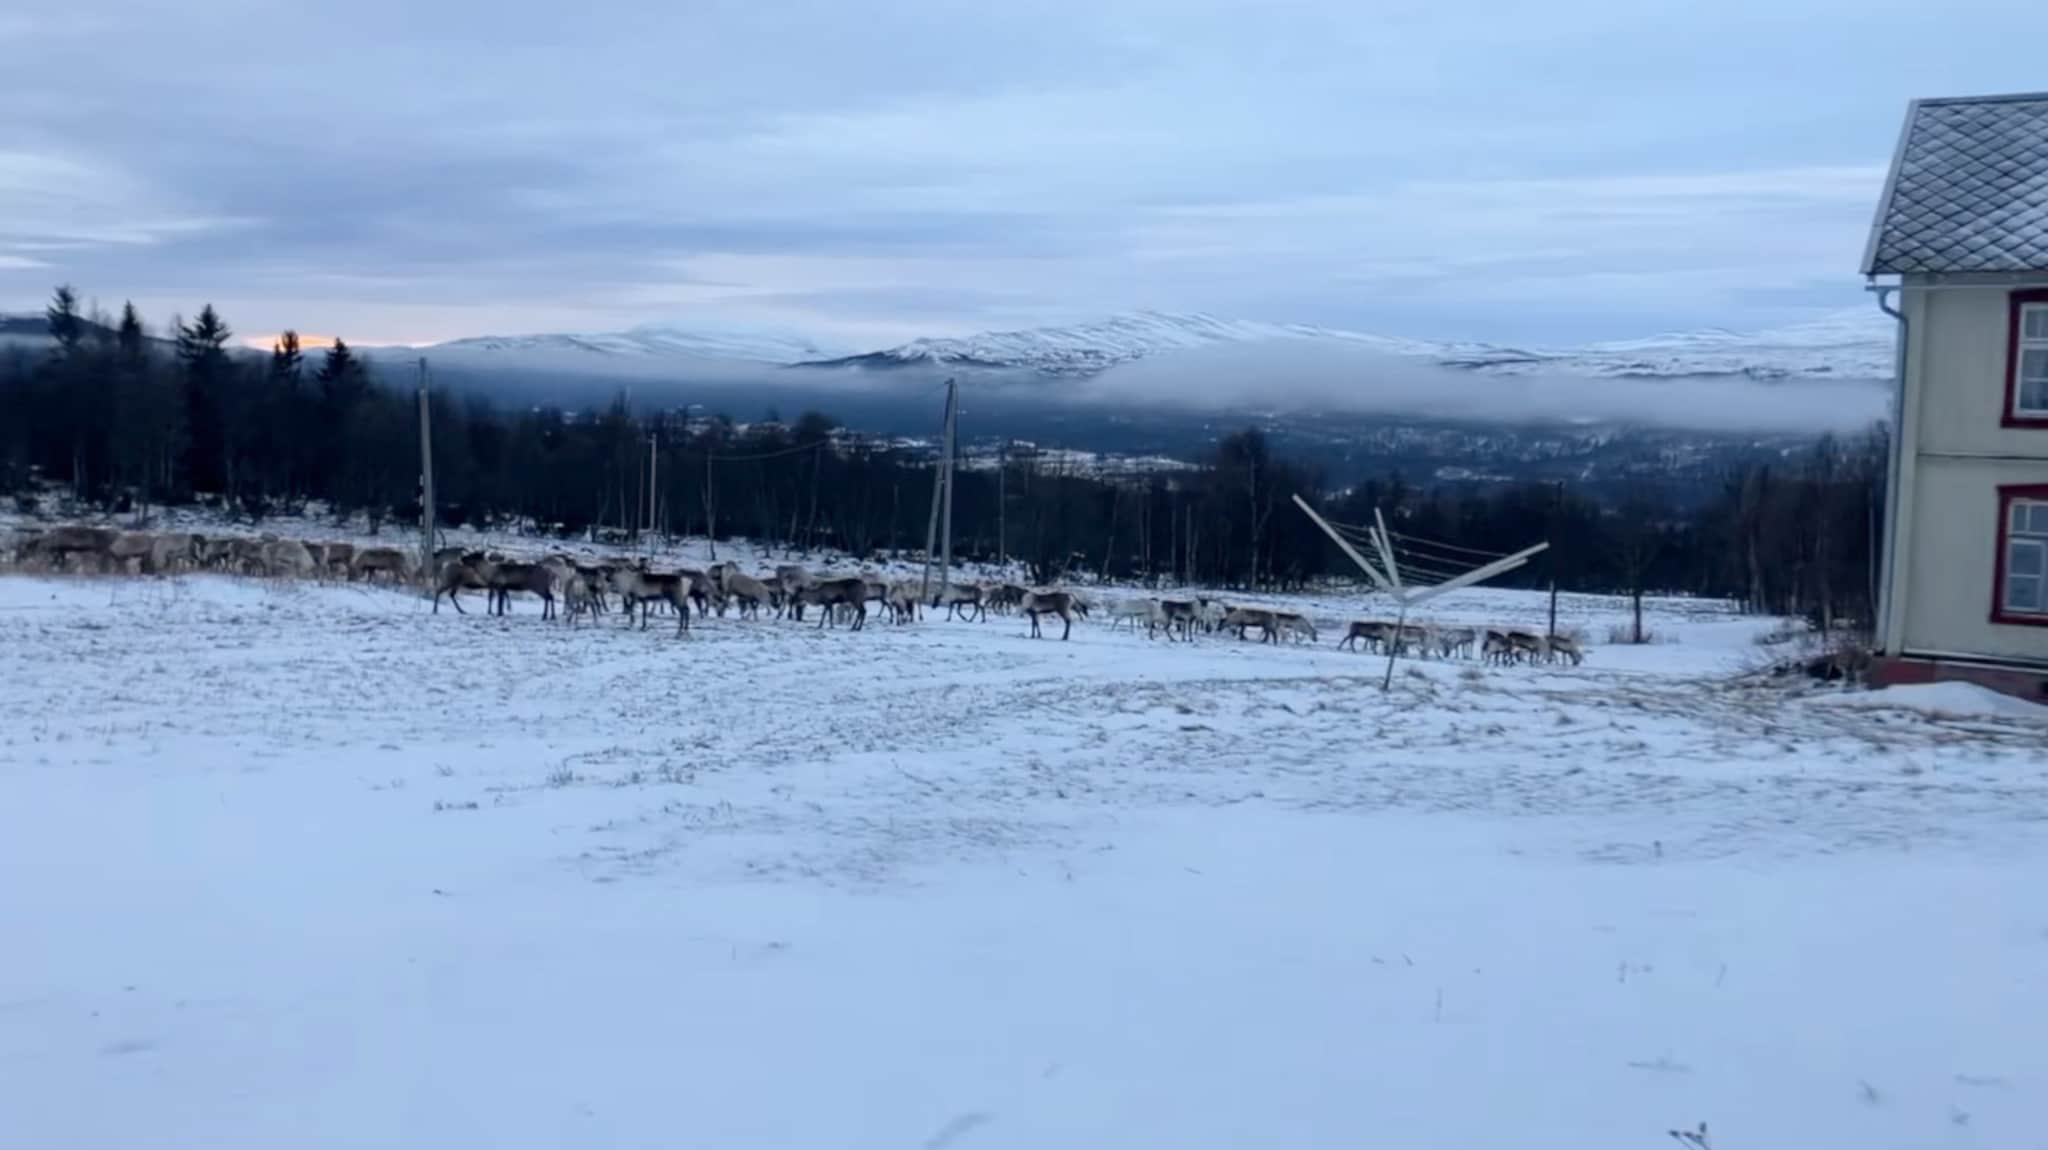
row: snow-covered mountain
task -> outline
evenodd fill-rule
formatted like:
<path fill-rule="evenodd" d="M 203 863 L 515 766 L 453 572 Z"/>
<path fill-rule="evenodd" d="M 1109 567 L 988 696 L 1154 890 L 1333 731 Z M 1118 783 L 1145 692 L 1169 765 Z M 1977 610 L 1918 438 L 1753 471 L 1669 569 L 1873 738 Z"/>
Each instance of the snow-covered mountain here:
<path fill-rule="evenodd" d="M 1142 311 L 1075 325 L 993 332 L 955 338 L 922 338 L 893 348 L 834 359 L 808 362 L 801 366 L 883 369 L 920 366 L 1031 372 L 1054 377 L 1090 377 L 1117 365 L 1167 352 L 1193 350 L 1216 345 L 1290 340 L 1333 341 L 1401 355 L 1428 355 L 1441 345 L 1311 326 L 1223 319 L 1200 313 L 1182 314 Z"/>
<path fill-rule="evenodd" d="M 1750 334 L 1713 328 L 1568 348 L 1525 348 L 1491 344 L 1423 341 L 1305 325 L 1228 320 L 1202 314 L 1140 312 L 1079 325 L 984 333 L 967 337 L 921 339 L 881 351 L 803 363 L 806 367 L 881 370 L 921 367 L 1031 373 L 1049 377 L 1085 378 L 1138 359 L 1220 345 L 1284 341 L 1354 349 L 1429 360 L 1444 366 L 1497 375 L 1555 374 L 1623 378 L 1743 376 L 1758 379 L 1835 378 L 1886 378 L 1891 374 L 1892 322 L 1872 309 L 1834 314 L 1815 321 Z"/>
<path fill-rule="evenodd" d="M 1743 377 L 1756 380 L 1889 379 L 1893 370 L 1893 322 L 1873 307 L 1832 313 L 1812 321 L 1749 333 L 1710 328 L 1571 347 L 1525 347 L 1490 343 L 1426 341 L 1315 326 L 1226 319 L 1199 313 L 1136 312 L 1078 324 L 915 340 L 892 348 L 855 354 L 796 332 L 644 326 L 611 333 L 492 336 L 459 339 L 420 350 L 440 362 L 460 366 L 613 374 L 682 374 L 720 363 L 884 373 L 916 368 L 1082 380 L 1138 360 L 1220 347 L 1274 344 L 1346 350 L 1428 361 L 1450 368 L 1500 376 L 1550 375 L 1624 379 Z M 0 316 L 0 344 L 47 344 L 40 315 Z"/>
<path fill-rule="evenodd" d="M 435 345 L 427 351 L 463 358 L 512 359 L 537 356 L 576 356 L 622 360 L 701 359 L 751 363 L 786 364 L 836 355 L 843 350 L 795 333 L 741 330 L 691 330 L 662 326 L 642 326 L 619 332 L 587 334 L 551 334 L 473 337 Z"/>
<path fill-rule="evenodd" d="M 1836 312 L 1808 322 L 1752 332 L 1710 329 L 1662 334 L 1639 339 L 1596 343 L 1573 349 L 1518 349 L 1483 345 L 1435 353 L 1444 365 L 1500 374 L 1547 372 L 1594 377 L 1641 378 L 1741 376 L 1756 379 L 1888 379 L 1894 374 L 1894 321 L 1874 308 Z"/>

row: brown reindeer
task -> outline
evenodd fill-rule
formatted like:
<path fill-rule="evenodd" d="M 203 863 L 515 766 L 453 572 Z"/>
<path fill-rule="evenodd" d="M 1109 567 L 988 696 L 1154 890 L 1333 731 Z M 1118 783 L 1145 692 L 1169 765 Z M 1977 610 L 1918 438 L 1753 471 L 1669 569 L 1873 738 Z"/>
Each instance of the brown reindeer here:
<path fill-rule="evenodd" d="M 772 605 L 776 593 L 767 583 L 743 573 L 733 572 L 727 575 L 725 582 L 728 597 L 736 605 L 740 618 L 759 618 L 760 610 L 763 605 Z"/>
<path fill-rule="evenodd" d="M 119 533 L 111 529 L 71 525 L 64 525 L 51 528 L 33 541 L 34 554 L 44 557 L 53 568 L 60 569 L 85 557 L 91 558 L 97 566 L 106 560 Z"/>
<path fill-rule="evenodd" d="M 637 566 L 613 568 L 609 580 L 612 589 L 620 595 L 626 621 L 630 626 L 634 605 L 640 608 L 640 629 L 645 630 L 650 607 L 656 601 L 665 602 L 675 609 L 679 617 L 678 636 L 689 631 L 690 601 L 687 581 L 677 574 L 649 572 Z"/>
<path fill-rule="evenodd" d="M 441 597 L 445 594 L 458 613 L 467 613 L 460 605 L 458 594 L 463 589 L 490 592 L 490 584 L 484 569 L 488 562 L 481 552 L 472 552 L 468 558 L 460 556 L 440 563 L 436 574 L 433 613 L 437 613 Z"/>
<path fill-rule="evenodd" d="M 565 623 L 573 627 L 577 619 L 584 614 L 589 614 L 594 618 L 602 612 L 601 598 L 594 585 L 579 571 L 572 571 L 562 584 L 563 616 Z"/>
<path fill-rule="evenodd" d="M 934 609 L 945 605 L 948 620 L 964 616 L 985 622 L 987 611 L 986 598 L 983 588 L 976 584 L 949 584 L 935 589 L 929 606 Z"/>
<path fill-rule="evenodd" d="M 1362 640 L 1369 652 L 1379 652 L 1385 644 L 1391 644 L 1394 630 L 1393 624 L 1381 621 L 1358 620 L 1350 623 L 1345 636 L 1338 644 L 1339 648 L 1354 647 Z"/>
<path fill-rule="evenodd" d="M 491 565 L 485 577 L 491 596 L 491 614 L 509 615 L 511 593 L 522 592 L 535 594 L 543 600 L 543 620 L 553 618 L 556 610 L 555 588 L 560 578 L 559 571 L 545 564 L 518 562 L 502 562 Z"/>
<path fill-rule="evenodd" d="M 854 615 L 852 630 L 863 630 L 867 616 L 868 586 L 866 580 L 858 576 L 839 578 L 820 579 L 798 592 L 794 600 L 798 607 L 819 606 L 821 615 L 818 626 L 836 625 L 835 609 L 842 606 L 847 607 Z"/>
<path fill-rule="evenodd" d="M 308 545 L 313 554 L 321 574 L 337 576 L 345 579 L 349 576 L 356 549 L 355 544 L 343 542 L 328 542 Z"/>
<path fill-rule="evenodd" d="M 1274 612 L 1274 618 L 1281 634 L 1294 637 L 1297 641 L 1305 639 L 1309 643 L 1318 642 L 1318 633 L 1312 622 L 1304 615 L 1291 612 Z"/>
<path fill-rule="evenodd" d="M 375 581 L 381 576 L 393 582 L 405 582 L 411 578 L 413 571 L 413 561 L 405 551 L 389 547 L 359 548 L 350 561 L 349 578 Z M 462 556 L 459 552 L 454 558 L 459 560 Z"/>
<path fill-rule="evenodd" d="M 1040 616 L 1048 614 L 1060 617 L 1064 624 L 1062 640 L 1070 639 L 1071 628 L 1077 613 L 1074 595 L 1064 591 L 1025 591 L 1018 604 L 1020 610 L 1030 618 L 1031 638 L 1042 638 Z"/>
<path fill-rule="evenodd" d="M 1219 625 L 1225 630 L 1234 629 L 1240 641 L 1245 640 L 1247 628 L 1255 626 L 1262 630 L 1260 642 L 1277 644 L 1280 627 L 1274 611 L 1258 608 L 1238 607 L 1230 610 Z"/>
<path fill-rule="evenodd" d="M 989 590 L 986 595 L 986 605 L 1002 614 L 1008 614 L 1013 609 L 1020 607 L 1025 596 L 1029 593 L 1027 588 L 1014 584 L 1004 583 Z"/>

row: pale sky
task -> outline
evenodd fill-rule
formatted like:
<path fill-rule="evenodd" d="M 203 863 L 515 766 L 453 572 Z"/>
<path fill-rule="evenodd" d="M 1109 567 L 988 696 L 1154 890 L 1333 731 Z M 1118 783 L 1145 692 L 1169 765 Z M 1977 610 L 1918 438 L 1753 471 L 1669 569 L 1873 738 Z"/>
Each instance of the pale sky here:
<path fill-rule="evenodd" d="M 791 329 L 851 347 L 1155 308 L 1439 338 L 1565 343 L 1700 326 L 1767 327 L 1862 302 L 1855 267 L 1908 98 L 2041 88 L 2048 5 L 2014 0 L 1718 0 L 1714 4 L 1137 0 L 534 3 L 524 0 L 85 2 L 0 17 L 0 311 L 33 310 L 64 280 L 110 309 L 131 296 L 154 323 L 212 300 L 243 334 L 295 327 L 375 343 L 656 324 Z"/>

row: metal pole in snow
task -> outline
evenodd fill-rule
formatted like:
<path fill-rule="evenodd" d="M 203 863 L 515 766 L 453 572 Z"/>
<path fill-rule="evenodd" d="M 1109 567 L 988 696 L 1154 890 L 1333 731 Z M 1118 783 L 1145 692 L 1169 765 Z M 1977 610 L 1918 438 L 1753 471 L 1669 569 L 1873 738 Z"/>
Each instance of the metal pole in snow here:
<path fill-rule="evenodd" d="M 957 449 L 957 390 L 955 382 L 949 379 L 948 386 L 946 437 L 946 458 L 944 464 L 941 588 L 942 594 L 949 588 L 952 553 L 952 515 L 955 478 L 954 460 Z"/>
<path fill-rule="evenodd" d="M 429 580 L 434 577 L 433 566 L 436 527 L 435 516 L 435 493 L 432 462 L 429 387 L 427 360 L 423 356 L 417 360 L 418 384 L 418 406 L 420 433 L 422 504 L 422 551 L 421 570 Z"/>

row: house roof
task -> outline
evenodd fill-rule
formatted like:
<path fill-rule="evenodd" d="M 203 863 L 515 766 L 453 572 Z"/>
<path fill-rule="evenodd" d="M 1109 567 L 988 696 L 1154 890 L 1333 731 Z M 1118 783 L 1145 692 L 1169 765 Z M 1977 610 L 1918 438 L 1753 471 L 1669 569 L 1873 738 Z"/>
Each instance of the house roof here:
<path fill-rule="evenodd" d="M 2027 272 L 2048 270 L 2048 92 L 2018 95 L 1915 101 L 1911 106 L 1866 251 L 1863 270 L 1866 275 L 1973 272 Z"/>

